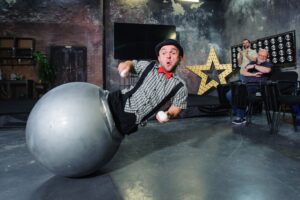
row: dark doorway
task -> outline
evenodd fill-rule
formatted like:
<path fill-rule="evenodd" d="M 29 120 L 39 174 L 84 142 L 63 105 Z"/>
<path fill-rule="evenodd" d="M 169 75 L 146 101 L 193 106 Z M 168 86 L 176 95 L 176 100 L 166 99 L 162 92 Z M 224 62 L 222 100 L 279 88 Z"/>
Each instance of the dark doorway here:
<path fill-rule="evenodd" d="M 56 78 L 55 85 L 59 85 L 70 82 L 86 82 L 87 80 L 87 51 L 86 47 L 61 46 L 52 46 L 50 50 L 50 62 L 56 69 Z"/>

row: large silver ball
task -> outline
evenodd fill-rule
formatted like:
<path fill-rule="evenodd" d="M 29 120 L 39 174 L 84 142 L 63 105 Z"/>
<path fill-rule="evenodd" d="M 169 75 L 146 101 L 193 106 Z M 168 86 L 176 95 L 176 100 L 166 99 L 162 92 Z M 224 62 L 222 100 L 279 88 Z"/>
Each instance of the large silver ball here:
<path fill-rule="evenodd" d="M 123 138 L 121 134 L 115 130 L 114 122 L 107 103 L 105 92 L 100 88 L 94 85 L 87 83 L 75 82 L 66 84 L 56 87 L 47 93 L 36 103 L 29 116 L 26 127 L 26 139 L 27 145 L 30 151 L 40 163 L 55 174 L 68 177 L 80 177 L 94 172 L 108 162 L 113 156 L 117 150 Z"/>

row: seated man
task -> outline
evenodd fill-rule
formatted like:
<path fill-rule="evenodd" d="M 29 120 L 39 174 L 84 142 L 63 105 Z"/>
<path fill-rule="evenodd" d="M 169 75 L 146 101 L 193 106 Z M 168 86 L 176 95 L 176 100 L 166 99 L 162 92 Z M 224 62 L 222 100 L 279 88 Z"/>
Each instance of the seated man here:
<path fill-rule="evenodd" d="M 258 55 L 256 61 L 251 61 L 245 68 L 241 68 L 240 73 L 240 74 L 244 76 L 243 82 L 247 84 L 247 82 L 256 83 L 264 82 L 268 80 L 270 72 L 271 72 L 272 65 L 273 64 L 267 61 L 268 55 L 268 51 L 264 49 L 260 49 L 258 53 Z M 231 90 L 226 94 L 228 100 L 230 101 L 232 105 L 233 113 L 236 116 L 232 122 L 232 123 L 237 124 L 243 124 L 246 122 L 245 117 L 246 112 L 244 108 L 240 108 L 232 104 L 232 93 Z M 252 94 L 256 94 L 259 90 L 261 88 L 253 86 L 249 86 L 248 88 L 247 86 L 248 93 Z"/>

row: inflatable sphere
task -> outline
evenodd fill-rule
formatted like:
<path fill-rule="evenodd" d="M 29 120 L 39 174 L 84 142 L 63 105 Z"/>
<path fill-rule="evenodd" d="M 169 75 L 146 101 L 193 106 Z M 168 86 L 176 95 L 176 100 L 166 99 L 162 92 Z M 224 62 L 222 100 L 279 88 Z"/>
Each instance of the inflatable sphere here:
<path fill-rule="evenodd" d="M 36 103 L 29 116 L 26 127 L 26 142 L 30 151 L 38 161 L 54 174 L 67 177 L 79 177 L 91 174 L 102 167 L 111 159 L 118 149 L 123 137 L 116 129 L 114 123 L 106 98 L 107 93 L 97 86 L 88 83 L 78 82 L 72 82 L 56 87 L 48 92 Z"/>

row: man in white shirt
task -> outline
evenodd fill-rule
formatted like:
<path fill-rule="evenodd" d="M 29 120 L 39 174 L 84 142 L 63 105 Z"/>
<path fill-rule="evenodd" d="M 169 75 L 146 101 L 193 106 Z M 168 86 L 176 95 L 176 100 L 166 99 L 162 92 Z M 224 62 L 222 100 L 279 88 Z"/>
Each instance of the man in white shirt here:
<path fill-rule="evenodd" d="M 248 39 L 244 39 L 242 43 L 243 45 L 242 49 L 239 51 L 238 56 L 238 62 L 239 66 L 241 69 L 245 69 L 245 65 L 246 66 L 252 61 L 256 61 L 257 55 L 257 54 L 256 50 L 251 49 L 250 46 L 250 41 Z M 243 76 L 241 75 L 240 74 L 240 79 L 243 80 Z"/>

